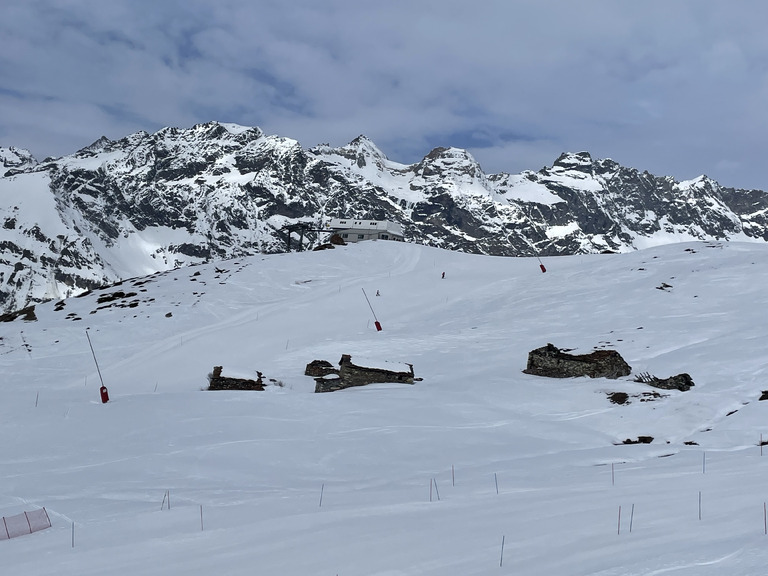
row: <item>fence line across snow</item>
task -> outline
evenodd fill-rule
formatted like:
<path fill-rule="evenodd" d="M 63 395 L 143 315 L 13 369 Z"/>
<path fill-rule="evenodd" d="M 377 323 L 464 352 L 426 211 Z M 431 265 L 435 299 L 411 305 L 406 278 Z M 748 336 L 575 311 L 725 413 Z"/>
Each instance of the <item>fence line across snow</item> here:
<path fill-rule="evenodd" d="M 0 540 L 5 540 L 43 530 L 51 527 L 50 519 L 45 508 L 29 512 L 25 512 L 12 516 L 6 517 L 2 517 L 2 525 L 0 525 Z"/>

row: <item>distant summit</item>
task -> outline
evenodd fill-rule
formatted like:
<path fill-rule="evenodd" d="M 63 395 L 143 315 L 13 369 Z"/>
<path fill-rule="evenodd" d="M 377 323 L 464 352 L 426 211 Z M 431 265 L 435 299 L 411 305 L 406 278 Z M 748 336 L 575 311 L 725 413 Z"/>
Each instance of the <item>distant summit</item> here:
<path fill-rule="evenodd" d="M 5 170 L 20 171 L 33 167 L 37 165 L 37 161 L 29 151 L 11 146 L 7 148 L 0 147 L 0 163 Z"/>

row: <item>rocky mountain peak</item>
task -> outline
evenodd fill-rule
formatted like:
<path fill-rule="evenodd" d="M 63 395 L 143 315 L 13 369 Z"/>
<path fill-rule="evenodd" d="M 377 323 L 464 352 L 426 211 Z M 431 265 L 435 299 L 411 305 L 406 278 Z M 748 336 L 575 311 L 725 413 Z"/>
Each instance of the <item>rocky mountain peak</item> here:
<path fill-rule="evenodd" d="M 378 170 L 386 170 L 384 164 L 388 160 L 386 155 L 376 146 L 374 142 L 364 135 L 359 135 L 348 144 L 338 148 L 333 148 L 326 144 L 312 148 L 310 152 L 316 155 L 322 155 L 337 156 L 351 161 L 353 165 L 360 169 L 362 169 L 369 165 Z"/>
<path fill-rule="evenodd" d="M 24 170 L 35 166 L 39 163 L 28 150 L 12 146 L 7 148 L 0 147 L 0 162 L 4 171 L 11 170 Z"/>
<path fill-rule="evenodd" d="M 101 136 L 98 140 L 95 141 L 91 144 L 81 149 L 75 153 L 75 156 L 82 155 L 91 155 L 99 153 L 104 151 L 109 148 L 112 143 L 112 141 L 105 136 Z"/>
<path fill-rule="evenodd" d="M 593 160 L 590 153 L 582 151 L 577 153 L 562 153 L 552 165 L 552 170 L 573 170 L 587 173 L 591 173 L 593 170 Z"/>
<path fill-rule="evenodd" d="M 30 153 L 14 148 L 0 149 L 5 176 L 0 178 L 2 245 L 0 256 L 0 309 L 9 310 L 47 298 L 70 296 L 102 284 L 181 266 L 261 252 L 279 252 L 313 243 L 326 241 L 322 233 L 300 231 L 296 225 L 317 229 L 330 217 L 390 220 L 401 223 L 407 240 L 455 250 L 503 256 L 572 254 L 605 251 L 624 251 L 677 239 L 768 241 L 768 196 L 765 192 L 728 189 L 703 176 L 683 183 L 625 167 L 612 160 L 593 159 L 588 152 L 564 153 L 547 169 L 519 174 L 486 174 L 468 151 L 452 147 L 436 147 L 417 163 L 406 165 L 390 161 L 371 140 L 361 135 L 340 149 L 322 145 L 306 150 L 294 139 L 265 134 L 258 128 L 210 121 L 187 129 L 168 127 L 154 133 L 138 132 L 115 141 L 103 137 L 76 153 L 37 164 Z"/>
<path fill-rule="evenodd" d="M 418 165 L 416 170 L 421 176 L 428 177 L 439 175 L 444 175 L 450 177 L 454 177 L 459 176 L 473 178 L 486 178 L 480 166 L 472 155 L 466 150 L 453 147 L 438 147 L 431 150 Z"/>

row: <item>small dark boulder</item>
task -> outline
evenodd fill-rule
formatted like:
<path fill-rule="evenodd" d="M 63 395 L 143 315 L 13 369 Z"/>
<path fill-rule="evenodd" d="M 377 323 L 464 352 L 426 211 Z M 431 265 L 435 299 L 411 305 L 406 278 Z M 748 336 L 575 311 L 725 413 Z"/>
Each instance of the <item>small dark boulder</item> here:
<path fill-rule="evenodd" d="M 572 355 L 562 351 L 551 343 L 529 352 L 527 366 L 523 373 L 554 378 L 584 377 L 616 379 L 631 374 L 631 368 L 616 350 L 597 350 L 591 353 L 582 355 Z"/>
<path fill-rule="evenodd" d="M 640 373 L 635 380 L 637 382 L 644 383 L 650 386 L 661 389 L 672 390 L 686 391 L 693 387 L 694 383 L 690 375 L 686 373 L 682 373 L 665 379 L 661 379 L 647 373 Z"/>
<path fill-rule="evenodd" d="M 653 442 L 654 438 L 650 436 L 640 436 L 635 440 L 629 439 L 625 439 L 621 444 L 649 444 Z"/>
<path fill-rule="evenodd" d="M 612 403 L 621 405 L 629 403 L 629 394 L 622 392 L 613 392 L 608 394 L 608 398 Z"/>
<path fill-rule="evenodd" d="M 759 401 L 768 400 L 768 391 L 762 391 Z"/>

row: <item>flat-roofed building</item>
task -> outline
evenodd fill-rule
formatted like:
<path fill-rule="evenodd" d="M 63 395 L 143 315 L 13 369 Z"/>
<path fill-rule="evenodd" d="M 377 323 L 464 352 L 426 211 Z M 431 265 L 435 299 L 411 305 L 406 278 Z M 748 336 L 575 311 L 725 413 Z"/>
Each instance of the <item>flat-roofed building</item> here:
<path fill-rule="evenodd" d="M 346 242 L 356 242 L 366 240 L 385 240 L 404 241 L 402 226 L 398 222 L 342 218 L 333 218 L 324 226 L 328 231 L 338 235 Z"/>

